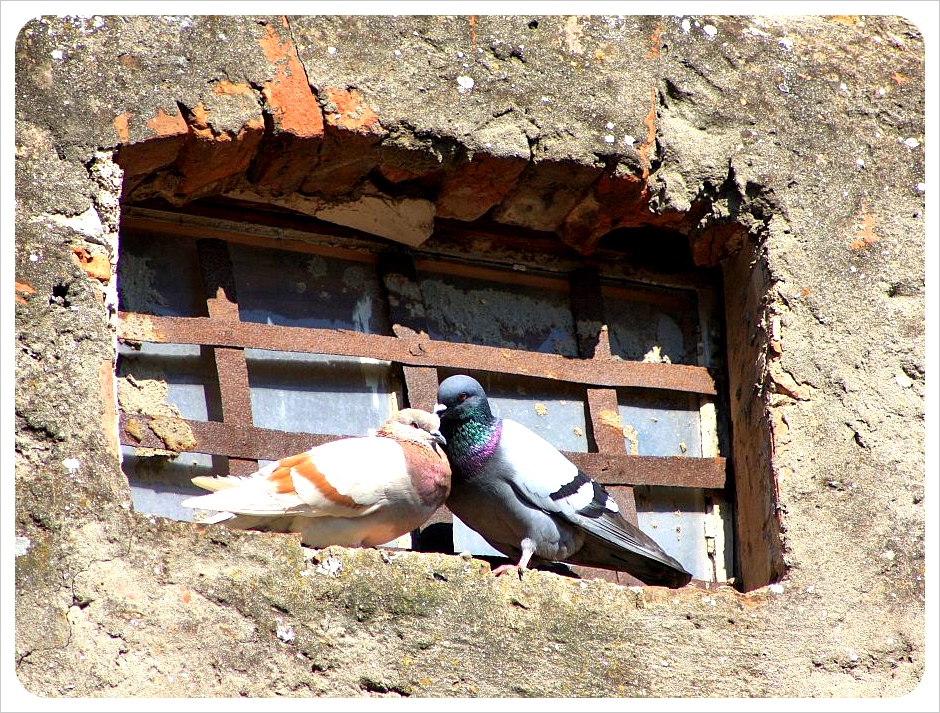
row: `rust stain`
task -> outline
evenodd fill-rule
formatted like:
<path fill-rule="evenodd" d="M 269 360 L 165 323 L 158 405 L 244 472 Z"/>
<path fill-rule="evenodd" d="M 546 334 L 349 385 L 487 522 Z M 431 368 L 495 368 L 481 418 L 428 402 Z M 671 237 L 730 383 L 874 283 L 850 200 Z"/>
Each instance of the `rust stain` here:
<path fill-rule="evenodd" d="M 335 87 L 325 87 L 325 93 L 328 101 L 336 107 L 336 111 L 328 114 L 326 118 L 329 124 L 336 127 L 359 133 L 377 133 L 381 132 L 378 115 L 373 109 L 363 102 L 360 92 L 355 89 L 343 89 Z"/>
<path fill-rule="evenodd" d="M 253 91 L 249 84 L 243 83 L 234 83 L 226 79 L 222 79 L 214 85 L 213 90 L 216 95 L 240 95 L 253 96 Z"/>
<path fill-rule="evenodd" d="M 268 61 L 274 65 L 274 77 L 265 83 L 262 93 L 278 128 L 300 137 L 318 137 L 323 135 L 323 117 L 309 84 L 306 73 L 293 44 L 289 37 L 283 39 L 273 25 L 267 24 L 265 36 L 259 41 Z M 285 29 L 289 27 L 286 17 L 281 17 L 281 24 Z"/>
<path fill-rule="evenodd" d="M 73 260 L 88 276 L 103 282 L 108 282 L 111 277 L 111 266 L 110 261 L 106 255 L 98 253 L 91 253 L 84 248 L 72 248 L 72 256 Z"/>
<path fill-rule="evenodd" d="M 113 455 L 118 456 L 120 450 L 118 432 L 118 419 L 114 378 L 114 363 L 109 359 L 102 359 L 99 365 L 99 380 L 103 407 L 102 420 L 102 425 L 108 449 Z"/>
<path fill-rule="evenodd" d="M 113 121 L 113 125 L 118 137 L 120 143 L 128 143 L 130 138 L 129 133 L 129 122 L 132 114 L 125 112 L 115 117 Z"/>
<path fill-rule="evenodd" d="M 469 18 L 470 33 L 471 39 L 471 51 L 475 53 L 476 45 L 476 32 L 475 28 L 477 20 L 477 16 L 472 14 Z"/>
<path fill-rule="evenodd" d="M 900 86 L 901 86 L 910 82 L 911 78 L 896 71 L 892 73 L 891 78 Z"/>
<path fill-rule="evenodd" d="M 28 296 L 36 293 L 36 289 L 27 283 L 15 281 L 15 302 L 26 304 Z"/>
<path fill-rule="evenodd" d="M 147 121 L 147 125 L 158 137 L 175 136 L 187 133 L 187 125 L 178 107 L 174 115 L 168 114 L 161 106 L 152 118 Z"/>
<path fill-rule="evenodd" d="M 641 196 L 646 196 L 648 189 L 648 180 L 650 173 L 650 168 L 651 164 L 650 153 L 655 145 L 656 129 L 655 125 L 656 117 L 656 102 L 655 87 L 650 86 L 650 98 L 651 106 L 644 123 L 647 128 L 647 139 L 639 145 L 638 151 L 640 155 L 642 171 L 641 178 L 643 185 L 641 192 Z"/>
<path fill-rule="evenodd" d="M 800 293 L 802 297 L 806 297 L 810 295 L 811 294 L 811 290 L 809 288 L 805 287 L 803 288 L 802 288 Z"/>
<path fill-rule="evenodd" d="M 861 225 L 855 235 L 855 239 L 851 244 L 851 248 L 856 251 L 865 249 L 870 245 L 878 241 L 879 237 L 875 231 L 876 219 L 868 210 L 866 202 L 862 201 L 858 216 Z"/>
<path fill-rule="evenodd" d="M 655 59 L 660 56 L 661 36 L 663 29 L 663 24 L 661 18 L 653 30 L 650 37 L 651 49 L 644 55 L 644 59 Z"/>
<path fill-rule="evenodd" d="M 180 585 L 181 594 L 181 598 L 184 604 L 188 604 L 191 600 L 191 591 L 188 587 L 184 585 Z"/>
<path fill-rule="evenodd" d="M 850 26 L 853 26 L 857 24 L 858 16 L 854 15 L 833 15 L 828 18 L 830 21 Z"/>

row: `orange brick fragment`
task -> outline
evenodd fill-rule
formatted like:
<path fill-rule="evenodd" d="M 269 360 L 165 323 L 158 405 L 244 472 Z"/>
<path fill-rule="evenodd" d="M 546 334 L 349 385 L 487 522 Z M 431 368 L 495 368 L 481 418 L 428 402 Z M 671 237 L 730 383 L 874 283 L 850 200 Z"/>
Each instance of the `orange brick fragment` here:
<path fill-rule="evenodd" d="M 327 122 L 332 126 L 359 133 L 382 133 L 378 114 L 370 107 L 362 101 L 362 97 L 359 91 L 355 89 L 345 89 L 334 87 L 326 87 L 325 91 L 328 101 L 336 107 L 336 111 L 326 115 Z"/>
<path fill-rule="evenodd" d="M 36 291 L 31 285 L 17 281 L 15 281 L 15 301 L 18 303 L 27 303 L 27 296 L 37 293 Z"/>
<path fill-rule="evenodd" d="M 874 229 L 877 222 L 875 218 L 868 210 L 866 205 L 863 200 L 859 213 L 859 218 L 861 225 L 851 245 L 852 250 L 861 250 L 878 241 L 879 237 Z"/>
<path fill-rule="evenodd" d="M 130 119 L 132 115 L 128 113 L 122 113 L 114 118 L 113 123 L 114 128 L 120 143 L 128 143 L 130 138 L 129 127 Z"/>
<path fill-rule="evenodd" d="M 73 259 L 79 267 L 83 269 L 88 276 L 103 282 L 108 282 L 111 277 L 111 267 L 110 262 L 107 256 L 102 254 L 93 254 L 83 248 L 72 248 Z"/>

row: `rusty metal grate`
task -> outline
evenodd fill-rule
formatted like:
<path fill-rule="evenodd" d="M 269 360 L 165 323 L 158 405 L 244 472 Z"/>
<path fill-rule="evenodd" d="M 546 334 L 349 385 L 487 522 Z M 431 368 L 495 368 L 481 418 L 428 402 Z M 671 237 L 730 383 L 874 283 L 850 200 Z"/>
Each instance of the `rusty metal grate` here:
<path fill-rule="evenodd" d="M 348 330 L 281 326 L 241 321 L 234 273 L 224 230 L 214 230 L 211 238 L 196 239 L 208 317 L 175 317 L 120 311 L 117 334 L 124 343 L 157 343 L 201 345 L 212 349 L 222 405 L 222 421 L 184 420 L 197 442 L 190 450 L 228 457 L 232 474 L 246 474 L 256 469 L 258 460 L 273 460 L 338 437 L 334 434 L 302 434 L 254 426 L 245 349 L 254 348 L 287 352 L 363 357 L 392 362 L 402 369 L 407 404 L 430 410 L 435 402 L 439 368 L 495 372 L 571 383 L 585 388 L 587 417 L 596 451 L 585 453 L 565 452 L 572 462 L 609 487 L 630 520 L 637 521 L 634 485 L 661 485 L 690 488 L 724 489 L 727 484 L 727 461 L 721 457 L 702 458 L 628 455 L 619 424 L 617 387 L 655 389 L 714 397 L 718 391 L 715 378 L 708 368 L 693 365 L 626 361 L 612 356 L 606 328 L 592 331 L 584 325 L 605 324 L 600 278 L 595 268 L 576 269 L 569 274 L 571 310 L 574 315 L 579 359 L 525 350 L 432 340 L 422 315 L 406 309 L 406 293 L 420 293 L 413 254 L 396 248 L 379 253 L 376 262 L 393 322 L 393 335 L 370 334 Z M 150 418 L 136 414 L 121 414 L 121 443 L 128 446 L 160 448 L 165 444 L 150 427 Z M 178 230 L 178 225 L 162 224 L 162 232 L 176 236 L 192 231 Z"/>

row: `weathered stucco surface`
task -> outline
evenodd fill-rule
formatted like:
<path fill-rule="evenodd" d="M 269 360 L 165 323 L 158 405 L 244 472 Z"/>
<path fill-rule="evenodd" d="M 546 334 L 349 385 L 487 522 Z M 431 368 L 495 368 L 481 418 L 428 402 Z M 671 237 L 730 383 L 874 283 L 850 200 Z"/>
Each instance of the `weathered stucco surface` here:
<path fill-rule="evenodd" d="M 160 17 L 42 18 L 23 27 L 16 47 L 16 671 L 26 689 L 41 696 L 279 695 L 899 696 L 914 689 L 924 672 L 924 45 L 916 26 L 898 17 L 532 17 Z M 317 209 L 394 191 L 394 201 L 424 201 L 409 226 L 420 225 L 431 203 L 438 216 L 471 221 L 495 205 L 494 220 L 552 232 L 585 254 L 610 227 L 649 224 L 687 232 L 699 263 L 715 264 L 732 256 L 745 239 L 755 245 L 769 280 L 764 399 L 753 402 L 755 416 L 770 425 L 780 548 L 786 568 L 781 589 L 637 591 L 540 572 L 494 580 L 483 563 L 458 557 L 333 549 L 310 556 L 290 537 L 205 529 L 134 514 L 116 453 L 113 309 L 119 198 L 161 195 L 180 203 L 226 191 Z M 643 212 L 610 199 L 630 187 L 644 198 Z M 328 184 L 346 187 L 335 196 L 303 189 Z M 359 180 L 380 165 L 378 187 Z"/>

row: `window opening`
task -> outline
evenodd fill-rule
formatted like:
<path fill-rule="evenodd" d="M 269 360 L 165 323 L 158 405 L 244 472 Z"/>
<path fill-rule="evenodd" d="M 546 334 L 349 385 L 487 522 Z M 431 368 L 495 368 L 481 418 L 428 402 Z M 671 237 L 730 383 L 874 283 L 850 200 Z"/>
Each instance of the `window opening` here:
<path fill-rule="evenodd" d="M 366 434 L 401 406 L 433 407 L 438 382 L 454 373 L 469 373 L 482 382 L 499 414 L 521 421 L 554 444 L 581 468 L 606 485 L 623 509 L 702 581 L 724 581 L 733 575 L 726 434 L 719 395 L 723 365 L 715 286 L 708 280 L 671 275 L 658 281 L 622 278 L 600 260 L 520 260 L 518 251 L 493 247 L 470 257 L 453 248 L 452 229 L 416 250 L 366 238 L 271 228 L 146 209 L 126 207 L 119 264 L 121 433 L 125 465 L 136 509 L 181 519 L 193 517 L 178 501 L 197 491 L 188 481 L 193 475 L 226 472 L 245 474 L 270 461 L 341 436 Z M 488 554 L 489 547 L 458 522 L 454 524 L 454 550 Z M 153 390 L 159 407 L 131 399 L 142 383 Z M 184 435 L 167 442 L 166 425 L 181 419 Z M 631 584 L 628 575 L 592 569 L 589 573 Z M 431 523 L 449 521 L 449 513 L 440 512 Z"/>

